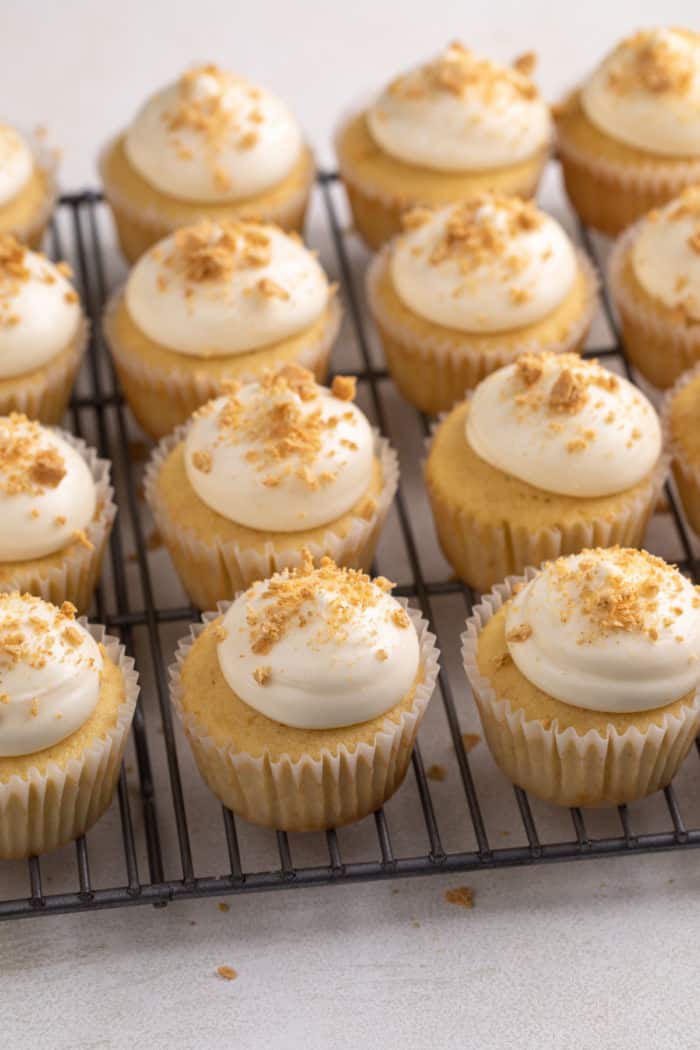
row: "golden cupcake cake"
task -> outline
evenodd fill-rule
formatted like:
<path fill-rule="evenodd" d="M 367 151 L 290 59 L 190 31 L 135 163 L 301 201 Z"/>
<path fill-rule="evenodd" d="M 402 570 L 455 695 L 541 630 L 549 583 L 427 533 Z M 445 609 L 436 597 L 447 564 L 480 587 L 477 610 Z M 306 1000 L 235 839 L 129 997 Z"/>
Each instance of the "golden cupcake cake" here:
<path fill-rule="evenodd" d="M 65 263 L 53 264 L 40 253 L 29 250 L 12 235 L 0 233 L 0 416 L 19 411 L 48 424 L 59 423 L 65 413 L 78 369 L 87 344 L 88 326 L 81 309 L 78 296 L 69 282 L 70 270 Z"/>
<path fill-rule="evenodd" d="M 76 620 L 74 607 L 67 602 L 59 608 L 35 596 L 0 593 L 0 859 L 19 859 L 39 854 L 66 844 L 84 834 L 109 806 L 118 781 L 121 762 L 138 694 L 137 676 L 120 643 L 104 634 L 104 628 Z"/>
<path fill-rule="evenodd" d="M 336 375 L 330 389 L 315 384 L 311 373 L 297 365 L 286 365 L 253 381 L 232 386 L 228 393 L 202 407 L 189 423 L 161 441 L 146 471 L 145 492 L 160 533 L 172 557 L 185 590 L 198 607 L 206 610 L 271 573 L 301 565 L 303 549 L 317 564 L 325 555 L 346 566 L 368 570 L 398 482 L 398 459 L 386 440 L 373 430 L 363 412 L 354 404 L 355 379 Z"/>
<path fill-rule="evenodd" d="M 550 150 L 551 124 L 548 110 L 531 78 L 536 58 L 529 52 L 508 68 L 481 57 L 459 43 L 452 44 L 436 58 L 394 79 L 367 108 L 345 120 L 335 137 L 338 164 L 352 210 L 355 228 L 373 250 L 400 231 L 402 212 L 417 207 L 439 208 L 485 191 L 524 197 L 534 196 Z"/>
<path fill-rule="evenodd" d="M 48 428 L 19 414 L 0 418 L 0 592 L 16 591 L 32 593 L 58 605 L 68 600 L 81 611 L 87 611 L 100 573 L 103 556 L 116 513 L 110 481 L 110 463 L 102 459 L 81 440 L 65 432 Z"/>
<path fill-rule="evenodd" d="M 628 357 L 645 378 L 655 386 L 664 389 L 672 385 L 683 372 L 700 361 L 700 187 L 692 187 L 668 204 L 650 212 L 623 234 L 613 248 L 609 262 L 609 287 L 620 318 L 623 340 Z"/>
<path fill-rule="evenodd" d="M 700 536 L 700 363 L 691 370 L 683 374 L 665 396 L 662 409 L 662 418 L 672 460 L 673 473 L 686 516 L 695 532 Z"/>
<path fill-rule="evenodd" d="M 463 657 L 488 745 L 501 770 L 517 785 L 545 801 L 568 806 L 615 806 L 644 797 L 668 785 L 685 758 L 700 727 L 700 593 L 676 568 L 644 551 L 617 548 L 587 550 L 546 564 L 496 588 L 476 608 L 463 637 Z"/>
<path fill-rule="evenodd" d="M 686 187 L 700 181 L 700 33 L 676 28 L 643 30 L 622 41 L 555 111 L 558 145 L 567 194 L 583 221 L 607 234 L 616 235 L 650 209 L 673 199 Z"/>
<path fill-rule="evenodd" d="M 374 580 L 358 570 L 337 567 L 328 558 L 315 568 L 309 558 L 298 568 L 258 582 L 217 613 L 208 614 L 180 645 L 171 674 L 171 698 L 183 724 L 203 779 L 224 805 L 253 823 L 290 831 L 313 831 L 352 823 L 376 811 L 400 786 L 408 767 L 416 735 L 435 685 L 438 654 L 425 621 L 390 594 L 392 583 L 381 577 Z"/>
<path fill-rule="evenodd" d="M 41 150 L 25 136 L 8 124 L 0 123 L 0 235 L 12 235 L 34 248 L 39 247 L 55 204 L 57 193 L 52 163 L 45 152 Z"/>
<path fill-rule="evenodd" d="M 572 355 L 526 354 L 484 379 L 470 399 L 456 406 L 436 427 L 425 467 L 425 479 L 438 537 L 444 554 L 459 577 L 477 590 L 485 591 L 507 575 L 524 571 L 526 567 L 592 546 L 639 546 L 668 471 L 668 456 L 663 452 L 661 426 L 653 407 L 635 386 L 592 361 Z"/>
<path fill-rule="evenodd" d="M 126 130 L 107 145 L 100 158 L 100 169 L 106 197 L 114 215 L 122 251 L 128 260 L 135 261 L 147 248 L 181 227 L 207 219 L 224 223 L 251 217 L 276 223 L 286 228 L 301 230 L 315 173 L 314 160 L 295 118 L 281 100 L 267 90 L 212 64 L 194 67 L 149 98 Z"/>
<path fill-rule="evenodd" d="M 374 258 L 367 272 L 367 291 L 370 310 L 377 326 L 391 375 L 405 398 L 422 411 L 433 414 L 448 409 L 485 376 L 525 351 L 573 352 L 583 347 L 596 307 L 596 277 L 584 254 L 576 250 L 560 225 L 532 203 L 484 193 L 470 200 L 435 211 L 416 211 L 405 216 L 406 231 L 391 242 Z"/>
<path fill-rule="evenodd" d="M 105 310 L 103 328 L 122 386 L 135 417 L 147 433 L 158 439 L 183 423 L 202 404 L 221 393 L 224 382 L 262 373 L 266 369 L 294 362 L 309 368 L 320 382 L 325 378 L 331 350 L 340 328 L 340 307 L 334 290 L 313 253 L 297 237 L 273 225 L 255 222 L 202 223 L 180 230 L 151 249 L 133 267 L 124 286 L 116 290 Z"/>

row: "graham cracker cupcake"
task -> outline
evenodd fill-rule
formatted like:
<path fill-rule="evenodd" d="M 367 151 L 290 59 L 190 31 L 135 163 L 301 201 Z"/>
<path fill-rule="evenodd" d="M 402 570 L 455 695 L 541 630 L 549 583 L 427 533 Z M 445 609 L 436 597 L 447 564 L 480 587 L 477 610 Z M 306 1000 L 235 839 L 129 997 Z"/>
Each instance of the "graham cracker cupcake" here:
<path fill-rule="evenodd" d="M 584 222 L 608 234 L 618 234 L 647 211 L 676 197 L 685 187 L 700 182 L 700 34 L 684 29 L 658 29 L 641 31 L 622 41 L 601 63 L 579 89 L 575 90 L 555 111 L 558 146 L 566 190 L 572 204 Z"/>
<path fill-rule="evenodd" d="M 66 411 L 75 378 L 87 344 L 88 324 L 81 310 L 77 294 L 69 283 L 70 269 L 66 264 L 53 264 L 41 254 L 29 250 L 12 235 L 0 233 L 0 415 L 20 412 L 49 424 L 59 423 Z"/>
<path fill-rule="evenodd" d="M 391 584 L 383 578 L 373 580 L 357 570 L 339 569 L 327 558 L 315 569 L 308 558 L 301 567 L 256 583 L 231 604 L 221 604 L 218 613 L 208 613 L 179 646 L 175 665 L 171 669 L 171 695 L 204 781 L 225 806 L 252 823 L 290 831 L 316 831 L 355 822 L 377 810 L 399 787 L 409 766 L 414 740 L 434 688 L 439 659 L 433 638 L 420 616 L 390 595 Z"/>
<path fill-rule="evenodd" d="M 696 587 L 675 568 L 644 551 L 616 549 L 588 550 L 549 563 L 496 587 L 476 608 L 463 637 L 463 657 L 488 745 L 501 770 L 519 787 L 548 802 L 568 806 L 604 807 L 628 803 L 662 789 L 672 780 L 691 747 L 700 726 L 700 599 Z"/>
<path fill-rule="evenodd" d="M 0 235 L 11 235 L 34 248 L 39 248 L 56 201 L 57 193 L 54 171 L 55 164 L 47 152 L 11 126 L 0 122 Z"/>
<path fill-rule="evenodd" d="M 700 186 L 684 190 L 679 198 L 645 216 L 625 233 L 614 246 L 609 262 L 609 285 L 620 319 L 626 352 L 634 366 L 656 387 L 664 389 L 672 385 L 682 372 L 700 362 Z"/>
<path fill-rule="evenodd" d="M 185 425 L 163 440 L 153 454 L 145 475 L 145 493 L 160 533 L 172 557 L 185 590 L 199 609 L 213 608 L 220 599 L 229 598 L 258 579 L 301 564 L 303 549 L 317 564 L 325 555 L 346 566 L 368 570 L 398 483 L 398 459 L 387 441 L 371 428 L 364 414 L 353 403 L 355 378 L 336 376 L 330 390 L 316 385 L 310 372 L 289 364 L 248 383 L 234 386 L 227 395 L 208 403 Z"/>
<path fill-rule="evenodd" d="M 103 628 L 75 618 L 75 609 L 67 602 L 60 609 L 32 595 L 0 594 L 0 700 L 3 709 L 0 724 L 0 860 L 27 858 L 61 846 L 82 835 L 95 823 L 109 805 L 118 782 L 120 766 L 138 695 L 137 677 L 131 660 L 117 640 L 106 635 Z"/>
<path fill-rule="evenodd" d="M 596 277 L 584 254 L 576 250 L 558 223 L 529 202 L 483 194 L 467 202 L 432 212 L 418 211 L 405 216 L 406 232 L 386 246 L 373 260 L 367 272 L 368 303 L 379 332 L 391 375 L 405 398 L 422 411 L 434 414 L 448 409 L 485 376 L 525 351 L 574 352 L 584 345 L 596 306 Z"/>
<path fill-rule="evenodd" d="M 368 245 L 374 250 L 401 230 L 401 213 L 417 207 L 439 208 L 486 191 L 524 197 L 534 197 L 550 149 L 551 125 L 548 109 L 530 76 L 536 61 L 532 52 L 516 60 L 512 67 L 504 67 L 476 55 L 459 43 L 454 43 L 435 59 L 394 79 L 368 108 L 351 116 L 339 129 L 335 142 L 340 172 L 348 195 L 355 227 Z"/>
<path fill-rule="evenodd" d="M 159 439 L 187 420 L 197 408 L 222 393 L 225 382 L 258 375 L 269 368 L 293 362 L 309 368 L 320 382 L 326 377 L 331 349 L 339 331 L 341 312 L 334 290 L 313 254 L 297 237 L 269 224 L 253 222 L 204 223 L 178 231 L 147 252 L 132 269 L 124 286 L 116 290 L 107 305 L 103 320 L 104 332 L 127 400 L 138 422 L 151 437 Z"/>
<path fill-rule="evenodd" d="M 297 122 L 282 101 L 268 91 L 212 64 L 194 67 L 148 99 L 127 130 L 108 143 L 100 158 L 100 170 L 106 197 L 112 209 L 122 250 L 128 261 L 135 261 L 152 245 L 182 227 L 208 219 L 220 223 L 252 218 L 276 223 L 285 228 L 301 231 L 315 174 L 314 160 Z"/>
<path fill-rule="evenodd" d="M 671 456 L 674 477 L 687 519 L 696 533 L 700 536 L 700 363 L 691 370 L 683 374 L 665 396 L 662 408 L 662 418 Z"/>
<path fill-rule="evenodd" d="M 641 546 L 647 525 L 668 472 L 669 457 L 663 450 L 660 424 L 652 405 L 632 384 L 594 362 L 571 355 L 527 354 L 483 380 L 472 396 L 441 420 L 434 433 L 425 469 L 426 486 L 442 551 L 461 580 L 483 592 L 511 573 L 521 574 L 526 567 L 592 546 Z"/>

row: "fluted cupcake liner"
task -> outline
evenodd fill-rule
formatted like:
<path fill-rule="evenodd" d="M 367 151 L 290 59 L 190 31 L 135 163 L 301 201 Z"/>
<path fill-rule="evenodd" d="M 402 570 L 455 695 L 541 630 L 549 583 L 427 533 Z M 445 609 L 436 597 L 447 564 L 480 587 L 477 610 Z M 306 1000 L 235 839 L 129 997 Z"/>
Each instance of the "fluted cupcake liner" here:
<path fill-rule="evenodd" d="M 180 671 L 193 643 L 210 622 L 225 613 L 230 603 L 219 603 L 218 612 L 204 613 L 201 624 L 191 625 L 189 636 L 179 643 L 174 664 L 169 668 L 171 700 L 182 723 L 201 775 L 210 789 L 229 809 L 250 822 L 287 831 L 317 831 L 355 822 L 377 810 L 399 787 L 407 771 L 419 726 L 433 692 L 438 671 L 439 652 L 426 622 L 402 600 L 419 637 L 421 678 L 416 685 L 412 707 L 403 713 L 397 722 L 387 719 L 371 743 L 360 742 L 352 751 L 341 742 L 335 751 L 324 750 L 318 758 L 304 756 L 295 761 L 286 755 L 274 761 L 268 755 L 254 756 L 237 750 L 233 739 L 228 747 L 217 746 L 194 717 L 183 708 Z"/>
<path fill-rule="evenodd" d="M 685 513 L 694 531 L 700 536 L 700 465 L 691 463 L 680 443 L 674 440 L 671 427 L 671 411 L 674 400 L 687 385 L 700 377 L 700 362 L 695 367 L 682 374 L 670 390 L 665 393 L 661 408 L 661 418 L 666 444 L 671 454 L 673 474 Z"/>
<path fill-rule="evenodd" d="M 89 323 L 86 318 L 82 318 L 77 332 L 69 346 L 40 368 L 28 373 L 0 380 L 0 415 L 8 415 L 14 411 L 48 425 L 56 425 L 61 421 L 66 412 L 77 373 L 88 344 L 89 334 Z"/>

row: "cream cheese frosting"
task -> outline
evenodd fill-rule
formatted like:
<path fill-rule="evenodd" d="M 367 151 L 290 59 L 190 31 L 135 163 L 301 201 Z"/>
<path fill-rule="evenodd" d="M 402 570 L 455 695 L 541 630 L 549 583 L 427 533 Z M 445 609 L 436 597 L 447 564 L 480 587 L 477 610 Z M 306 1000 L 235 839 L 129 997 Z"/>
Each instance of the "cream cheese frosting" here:
<path fill-rule="evenodd" d="M 646 552 L 617 548 L 589 550 L 548 563 L 513 598 L 506 616 L 506 639 L 510 656 L 526 679 L 552 697 L 576 707 L 612 713 L 633 713 L 668 705 L 695 689 L 700 681 L 700 596 L 696 587 L 674 567 Z"/>
<path fill-rule="evenodd" d="M 653 406 L 634 385 L 600 366 L 595 360 L 585 360 L 574 354 L 525 353 L 514 363 L 495 371 L 478 385 L 471 398 L 466 425 L 466 440 L 479 457 L 496 468 L 545 491 L 576 497 L 599 497 L 627 490 L 649 475 L 658 462 L 662 447 L 661 427 Z"/>
<path fill-rule="evenodd" d="M 314 324 L 326 309 L 331 291 L 327 278 L 312 252 L 298 238 L 270 224 L 247 222 L 214 224 L 205 222 L 179 230 L 145 253 L 130 272 L 125 288 L 126 306 L 133 321 L 148 337 L 176 352 L 201 357 L 242 354 L 284 340 Z"/>
<path fill-rule="evenodd" d="M 407 230 L 393 244 L 390 259 L 390 275 L 396 293 L 409 309 L 436 324 L 466 332 L 481 333 L 515 329 L 541 320 L 559 306 L 574 285 L 578 265 L 574 248 L 560 225 L 529 202 L 483 193 L 468 201 L 431 212 L 417 209 L 406 217 Z"/>
<path fill-rule="evenodd" d="M 298 123 L 281 100 L 271 93 L 213 65 L 203 65 L 190 70 L 148 99 L 125 134 L 125 150 L 130 163 L 152 185 L 169 196 L 188 201 L 214 203 L 234 202 L 258 195 L 283 180 L 294 168 L 302 149 L 302 137 Z"/>
<path fill-rule="evenodd" d="M 371 135 L 383 151 L 406 163 L 438 171 L 478 171 L 511 166 L 531 157 L 548 145 L 551 135 L 550 114 L 528 74 L 534 64 L 534 56 L 525 56 L 512 67 L 504 67 L 479 57 L 459 43 L 454 43 L 435 59 L 400 76 L 387 87 L 367 112 L 367 121 Z"/>
<path fill-rule="evenodd" d="M 32 150 L 27 142 L 15 129 L 7 125 L 0 124 L 0 207 L 6 205 L 21 192 L 30 179 L 34 165 Z"/>
<path fill-rule="evenodd" d="M 87 543 L 84 531 L 94 516 L 96 505 L 96 487 L 88 465 L 75 448 L 57 433 L 17 413 L 7 417 L 0 417 L 0 563 L 38 559 L 60 550 L 76 540 Z"/>
<path fill-rule="evenodd" d="M 303 729 L 327 729 L 358 724 L 377 717 L 399 703 L 411 691 L 419 672 L 419 643 L 415 628 L 402 605 L 389 593 L 392 586 L 384 577 L 373 580 L 357 570 L 340 568 L 327 558 L 315 569 L 308 558 L 301 570 L 287 571 L 255 584 L 233 602 L 223 618 L 217 650 L 220 668 L 230 688 L 246 703 L 273 721 Z"/>
<path fill-rule="evenodd" d="M 64 264 L 53 264 L 40 253 L 30 251 L 10 234 L 0 234 L 0 380 L 24 374 L 40 368 L 68 346 L 76 336 L 81 318 L 79 298 L 65 276 L 71 270 Z"/>
<path fill-rule="evenodd" d="M 327 525 L 349 511 L 369 489 L 373 471 L 374 439 L 368 420 L 352 402 L 355 390 L 355 380 L 337 375 L 330 390 L 314 383 L 311 373 L 297 365 L 288 365 L 241 386 L 234 385 L 230 393 L 209 403 L 195 415 L 185 439 L 184 459 L 187 476 L 198 497 L 213 510 L 243 526 L 273 532 L 292 532 Z"/>
<path fill-rule="evenodd" d="M 581 93 L 582 106 L 589 120 L 608 136 L 630 146 L 661 156 L 700 157 L 700 34 L 681 29 L 655 29 L 640 32 L 624 40 L 607 56 L 584 84 Z"/>
<path fill-rule="evenodd" d="M 678 309 L 690 322 L 700 322 L 700 188 L 691 186 L 679 198 L 662 208 L 648 214 L 640 224 L 631 248 L 631 257 L 634 274 L 639 283 L 648 294 L 670 309 Z"/>
<path fill-rule="evenodd" d="M 103 658 L 98 645 L 87 630 L 75 619 L 75 608 L 66 602 L 60 609 L 36 597 L 12 593 L 0 595 L 0 757 L 28 755 L 53 746 L 77 731 L 89 718 L 98 703 Z"/>

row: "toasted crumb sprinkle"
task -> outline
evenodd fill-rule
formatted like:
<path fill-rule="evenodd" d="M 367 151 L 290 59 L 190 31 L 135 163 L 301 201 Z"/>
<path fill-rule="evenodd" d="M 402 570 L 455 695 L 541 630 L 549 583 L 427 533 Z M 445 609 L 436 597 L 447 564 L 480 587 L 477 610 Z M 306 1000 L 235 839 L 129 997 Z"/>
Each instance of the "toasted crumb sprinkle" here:
<path fill-rule="evenodd" d="M 444 766 L 435 762 L 429 766 L 426 772 L 426 776 L 430 779 L 439 782 L 446 780 L 447 772 Z"/>
<path fill-rule="evenodd" d="M 487 103 L 494 105 L 506 104 L 515 99 L 533 100 L 538 97 L 537 88 L 528 76 L 534 67 L 532 62 L 523 55 L 512 68 L 499 66 L 487 59 L 479 58 L 461 43 L 456 41 L 434 60 L 395 79 L 389 86 L 389 94 L 409 100 L 418 100 L 435 92 L 463 96 L 468 93 L 476 95 Z"/>
<path fill-rule="evenodd" d="M 465 885 L 449 889 L 445 893 L 445 899 L 447 903 L 457 905 L 467 909 L 472 909 L 474 905 L 475 895 L 475 891 L 469 886 Z"/>
<path fill-rule="evenodd" d="M 468 753 L 481 742 L 481 738 L 480 734 L 476 733 L 464 732 L 461 737 L 465 751 Z"/>
<path fill-rule="evenodd" d="M 84 529 L 76 530 L 72 533 L 72 540 L 88 550 L 92 550 L 94 546 Z"/>
<path fill-rule="evenodd" d="M 52 661 L 68 659 L 68 652 L 73 663 L 92 665 L 92 659 L 76 652 L 83 640 L 82 632 L 75 624 L 76 608 L 69 602 L 64 602 L 60 608 L 31 595 L 12 592 L 0 594 L 0 671 L 18 665 L 23 665 L 39 670 Z M 31 707 L 32 718 L 39 714 L 39 698 L 34 698 Z M 19 614 L 13 606 L 19 598 L 25 611 Z M 9 698 L 2 703 L 12 702 Z"/>
<path fill-rule="evenodd" d="M 203 473 L 211 473 L 213 462 L 213 458 L 211 453 L 207 451 L 195 450 L 192 454 L 191 460 L 193 467 Z"/>
<path fill-rule="evenodd" d="M 237 979 L 238 975 L 237 971 L 229 965 L 220 965 L 216 971 L 218 976 L 228 981 L 232 981 Z"/>
<path fill-rule="evenodd" d="M 389 655 L 385 649 L 381 648 L 376 651 L 375 655 L 378 660 L 383 662 L 389 660 Z"/>
<path fill-rule="evenodd" d="M 579 376 L 569 369 L 565 367 L 560 373 L 550 392 L 549 401 L 550 408 L 555 411 L 574 413 L 580 411 L 587 399 L 585 387 Z"/>
<path fill-rule="evenodd" d="M 619 95 L 625 95 L 640 89 L 655 94 L 682 96 L 687 94 L 693 82 L 695 70 L 692 54 L 686 54 L 673 47 L 672 42 L 657 32 L 647 30 L 636 33 L 622 42 L 622 64 L 608 73 L 608 86 Z"/>
<path fill-rule="evenodd" d="M 216 223 L 205 220 L 198 223 L 178 230 L 174 237 L 173 248 L 166 257 L 158 246 L 152 250 L 152 258 L 162 267 L 156 279 L 161 290 L 167 287 L 169 275 L 174 273 L 182 277 L 186 283 L 186 294 L 195 284 L 227 282 L 235 272 L 253 270 L 267 265 L 271 259 L 270 225 L 248 221 L 223 221 Z"/>
<path fill-rule="evenodd" d="M 253 677 L 259 686 L 265 686 L 269 681 L 272 675 L 272 668 L 269 666 L 259 666 L 253 672 Z"/>
<path fill-rule="evenodd" d="M 524 623 L 510 630 L 506 636 L 506 641 L 510 643 L 518 643 L 526 641 L 532 636 L 533 630 L 529 624 Z"/>
<path fill-rule="evenodd" d="M 272 299 L 279 299 L 285 301 L 290 299 L 290 293 L 283 287 L 279 283 L 268 277 L 258 280 L 256 287 L 265 298 Z"/>
<path fill-rule="evenodd" d="M 59 451 L 47 443 L 47 433 L 38 422 L 31 421 L 24 415 L 14 413 L 0 421 L 0 490 L 9 495 L 19 494 L 40 495 L 58 486 L 66 474 L 65 462 Z"/>
<path fill-rule="evenodd" d="M 222 624 L 217 624 L 214 630 L 214 634 L 215 638 L 218 643 L 225 641 L 228 636 L 228 632 Z"/>

